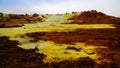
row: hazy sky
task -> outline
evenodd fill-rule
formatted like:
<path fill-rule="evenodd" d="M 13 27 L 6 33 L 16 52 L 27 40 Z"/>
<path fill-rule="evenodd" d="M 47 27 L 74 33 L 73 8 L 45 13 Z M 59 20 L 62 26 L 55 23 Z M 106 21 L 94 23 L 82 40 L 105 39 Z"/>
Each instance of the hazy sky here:
<path fill-rule="evenodd" d="M 63 13 L 75 11 L 79 11 L 92 10 L 92 9 L 104 12 L 104 13 L 115 16 L 119 16 L 120 18 L 120 8 L 119 3 L 120 5 L 120 0 L 0 0 L 0 12 L 11 13 Z"/>

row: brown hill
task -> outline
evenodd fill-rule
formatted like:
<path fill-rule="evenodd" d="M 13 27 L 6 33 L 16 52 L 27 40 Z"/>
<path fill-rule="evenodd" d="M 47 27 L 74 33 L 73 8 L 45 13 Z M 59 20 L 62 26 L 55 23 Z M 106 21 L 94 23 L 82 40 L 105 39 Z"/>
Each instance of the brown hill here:
<path fill-rule="evenodd" d="M 115 17 L 107 15 L 101 12 L 97 12 L 96 10 L 93 10 L 89 11 L 85 11 L 78 15 L 76 15 L 68 19 L 70 21 L 66 23 L 73 24 L 119 24 L 120 22 L 120 18 Z"/>
<path fill-rule="evenodd" d="M 43 15 L 36 14 L 36 13 L 31 15 L 25 14 L 8 14 L 0 13 L 0 28 L 5 27 L 19 27 L 25 25 L 23 24 L 35 23 L 45 21 L 42 19 L 46 17 Z"/>

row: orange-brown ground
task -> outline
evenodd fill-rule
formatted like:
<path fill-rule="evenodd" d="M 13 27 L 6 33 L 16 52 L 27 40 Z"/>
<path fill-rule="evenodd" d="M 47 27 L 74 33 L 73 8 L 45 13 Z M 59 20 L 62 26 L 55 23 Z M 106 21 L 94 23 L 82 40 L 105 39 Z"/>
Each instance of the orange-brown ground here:
<path fill-rule="evenodd" d="M 116 26 L 116 29 L 78 29 L 66 32 L 65 31 L 61 32 L 40 32 L 30 33 L 26 34 L 26 35 L 35 39 L 42 40 L 51 41 L 62 44 L 74 44 L 76 42 L 81 42 L 92 45 L 99 46 L 106 46 L 109 47 L 105 49 L 103 48 L 96 49 L 96 53 L 103 56 L 103 58 L 107 58 L 107 59 L 111 60 L 111 63 L 103 65 L 102 64 L 96 68 L 115 68 L 111 66 L 111 65 L 120 67 L 120 59 L 119 61 L 120 52 L 119 54 L 120 48 L 120 30 L 119 28 L 120 18 L 112 17 L 113 16 L 108 16 L 100 12 L 94 11 L 86 11 L 88 12 L 84 12 L 80 15 L 74 16 L 68 20 L 72 20 L 72 21 L 67 23 L 72 24 L 115 24 L 112 26 Z M 76 48 L 70 48 L 74 50 L 75 49 L 76 51 Z M 102 60 L 102 58 L 98 59 L 101 60 Z M 93 68 L 95 67 L 90 67 Z M 118 67 L 114 67 L 116 68 Z"/>
<path fill-rule="evenodd" d="M 118 47 L 118 43 L 120 39 L 120 29 L 75 29 L 77 30 L 72 31 L 74 30 L 66 32 L 42 32 L 28 33 L 27 35 L 33 38 L 41 40 L 46 40 L 53 41 L 57 43 L 64 43 L 62 44 L 66 43 L 69 44 L 77 42 L 82 42 L 88 44 L 99 45 L 112 46 L 116 45 L 114 46 Z"/>
<path fill-rule="evenodd" d="M 41 54 L 35 53 L 35 49 L 31 50 L 33 49 L 29 50 L 25 50 L 21 48 L 17 47 L 18 42 L 16 41 L 12 41 L 8 39 L 10 38 L 6 37 L 0 37 L 0 62 L 1 60 L 0 64 L 0 68 L 22 68 L 20 67 L 27 68 L 118 68 L 118 63 L 119 65 L 118 61 L 120 60 L 116 60 L 112 62 L 110 63 L 106 63 L 98 64 L 91 59 L 87 57 L 76 59 L 78 60 L 67 60 L 59 62 L 45 63 L 44 64 L 43 60 L 46 56 L 43 54 Z M 117 58 L 115 57 L 117 59 L 119 59 L 117 55 Z M 102 53 L 101 50 L 100 53 Z M 99 59 L 102 60 L 102 58 Z M 109 54 L 111 53 L 110 51 Z M 106 51 L 105 53 L 107 53 Z M 116 52 L 115 54 L 117 54 Z M 114 60 L 114 58 L 112 59 Z M 110 57 L 111 59 L 111 56 Z"/>
<path fill-rule="evenodd" d="M 35 53 L 36 49 L 30 50 L 25 50 L 21 48 L 17 47 L 17 44 L 20 44 L 16 41 L 12 41 L 7 37 L 0 37 L 0 68 L 23 68 L 21 67 L 26 68 L 120 68 L 120 35 L 119 22 L 120 22 L 119 18 L 115 18 L 115 17 L 108 16 L 102 13 L 98 13 L 95 11 L 89 11 L 87 12 L 83 12 L 83 14 L 74 17 L 69 20 L 73 20 L 72 24 L 87 24 L 99 24 L 101 23 L 108 24 L 110 23 L 115 24 L 116 28 L 117 29 L 78 29 L 66 32 L 65 31 L 61 32 L 43 32 L 27 33 L 26 35 L 36 40 L 47 40 L 52 41 L 57 43 L 61 43 L 72 44 L 74 45 L 75 42 L 84 42 L 84 43 L 93 45 L 98 46 L 105 46 L 109 47 L 104 49 L 103 48 L 99 48 L 95 50 L 95 53 L 99 55 L 102 55 L 103 58 L 98 58 L 100 59 L 98 60 L 103 60 L 104 57 L 112 61 L 109 63 L 103 62 L 105 63 L 100 64 L 96 63 L 93 59 L 87 57 L 76 59 L 78 60 L 67 60 L 59 62 L 45 63 L 44 64 L 43 60 L 46 56 L 47 55 Z M 69 47 L 66 49 L 70 49 L 77 50 L 79 49 Z"/>
<path fill-rule="evenodd" d="M 106 58 L 110 60 L 115 64 L 120 67 L 120 59 L 119 61 L 120 57 L 119 59 L 120 53 L 119 54 L 120 48 L 120 30 L 118 29 L 78 29 L 74 31 L 64 32 L 39 32 L 27 34 L 29 36 L 35 39 L 44 40 L 49 41 L 47 40 L 52 41 L 53 41 L 57 43 L 61 43 L 64 44 L 62 43 L 70 44 L 74 44 L 74 42 L 83 42 L 87 44 L 98 46 L 106 46 L 109 47 L 105 49 L 103 48 L 96 49 L 96 53 L 99 55 L 102 55 L 104 59 L 105 58 Z M 76 50 L 76 48 L 72 48 L 70 49 Z M 106 68 L 106 66 L 102 66 L 104 67 L 100 67 L 102 68 Z M 102 58 L 99 59 L 102 60 Z M 110 68 L 112 67 L 107 67 Z M 92 68 L 94 68 L 93 66 Z"/>

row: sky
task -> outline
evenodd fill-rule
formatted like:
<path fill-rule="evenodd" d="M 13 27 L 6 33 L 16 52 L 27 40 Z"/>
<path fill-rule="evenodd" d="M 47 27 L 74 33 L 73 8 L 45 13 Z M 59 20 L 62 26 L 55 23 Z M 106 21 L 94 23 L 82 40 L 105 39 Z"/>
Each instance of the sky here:
<path fill-rule="evenodd" d="M 91 10 L 95 10 L 100 11 L 109 15 L 116 16 L 120 17 L 120 8 L 119 3 L 120 5 L 120 0 L 0 0 L 0 12 L 9 13 L 19 13 L 19 14 L 23 13 L 27 13 L 29 14 L 33 13 L 48 14 L 46 13 L 51 14 L 64 13 L 69 12 L 67 13 L 71 12 L 76 11 L 74 12 L 86 11 Z"/>

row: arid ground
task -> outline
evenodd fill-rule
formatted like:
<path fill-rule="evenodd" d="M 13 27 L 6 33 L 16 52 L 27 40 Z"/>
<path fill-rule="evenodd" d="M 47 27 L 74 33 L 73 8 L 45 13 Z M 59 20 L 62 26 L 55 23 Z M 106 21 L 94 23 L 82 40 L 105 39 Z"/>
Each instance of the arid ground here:
<path fill-rule="evenodd" d="M 0 14 L 0 28 L 0 68 L 120 68 L 120 19 L 119 17 L 115 17 L 107 15 L 101 12 L 97 12 L 96 10 L 92 10 L 90 11 L 80 12 L 76 12 L 63 14 L 59 14 L 51 15 L 53 14 L 40 15 L 36 14 L 30 15 L 15 15 L 11 14 L 7 15 Z"/>

